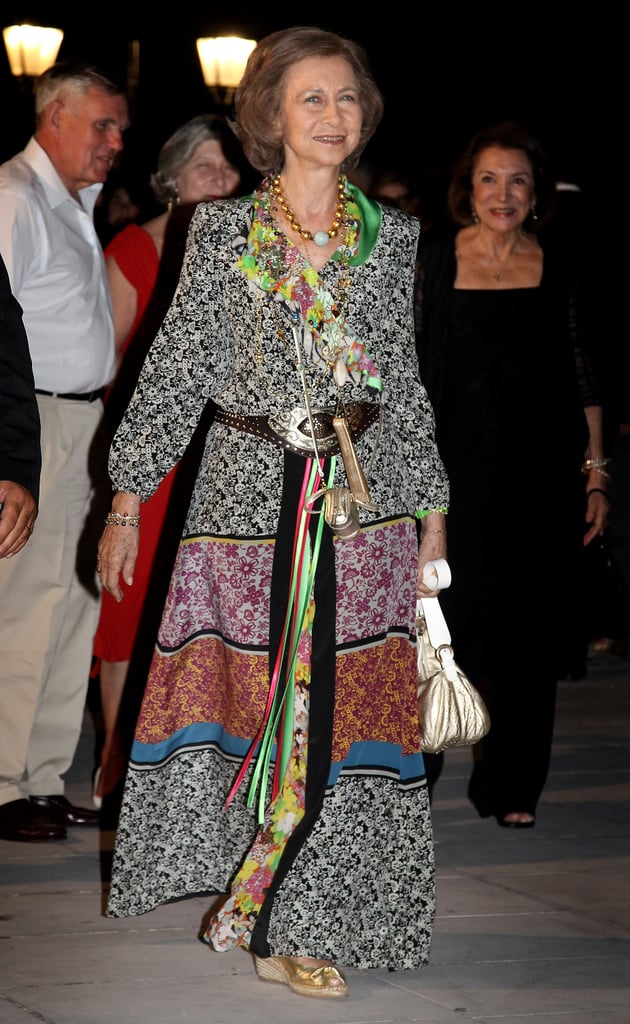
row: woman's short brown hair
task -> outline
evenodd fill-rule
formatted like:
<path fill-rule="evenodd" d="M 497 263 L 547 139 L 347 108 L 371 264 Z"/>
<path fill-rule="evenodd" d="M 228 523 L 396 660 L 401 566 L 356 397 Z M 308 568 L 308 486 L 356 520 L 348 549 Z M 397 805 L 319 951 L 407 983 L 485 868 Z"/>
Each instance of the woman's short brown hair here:
<path fill-rule="evenodd" d="M 314 27 L 300 26 L 274 32 L 263 38 L 252 51 L 235 97 L 235 119 L 232 125 L 250 163 L 265 175 L 281 170 L 284 160 L 284 148 L 281 134 L 277 125 L 284 99 L 283 83 L 285 74 L 294 64 L 308 57 L 339 57 L 347 61 L 356 76 L 362 113 L 362 124 L 359 144 L 343 164 L 345 170 L 355 167 L 364 149 L 380 122 L 383 111 L 383 97 L 373 78 L 366 52 L 360 44 L 329 31 Z"/>
<path fill-rule="evenodd" d="M 466 226 L 474 222 L 471 198 L 473 189 L 472 178 L 479 154 L 491 147 L 519 150 L 525 153 L 531 163 L 536 197 L 536 220 L 530 213 L 524 224 L 525 229 L 537 232 L 549 219 L 553 210 L 555 195 L 555 183 L 546 157 L 538 141 L 519 123 L 512 121 L 503 121 L 479 132 L 471 139 L 462 155 L 455 164 L 447 194 L 448 211 L 454 223 Z"/>

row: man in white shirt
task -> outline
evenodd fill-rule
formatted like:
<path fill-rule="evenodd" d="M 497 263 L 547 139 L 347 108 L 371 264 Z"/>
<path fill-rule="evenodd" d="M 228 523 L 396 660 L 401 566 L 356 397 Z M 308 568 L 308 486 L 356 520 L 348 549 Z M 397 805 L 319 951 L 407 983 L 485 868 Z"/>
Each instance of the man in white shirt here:
<path fill-rule="evenodd" d="M 120 89 L 96 68 L 69 60 L 50 67 L 35 83 L 35 133 L 23 151 L 0 166 L 0 252 L 6 265 L 13 293 L 21 306 L 30 348 L 41 423 L 42 466 L 39 515 L 31 539 L 18 558 L 0 561 L 0 839 L 31 842 L 65 839 L 67 826 L 99 824 L 95 810 L 73 806 L 64 795 L 64 775 L 72 763 L 81 731 L 100 596 L 94 566 L 80 566 L 79 547 L 95 485 L 90 472 L 90 447 L 103 417 L 102 394 L 115 372 L 114 330 L 105 264 L 93 220 L 94 203 L 123 143 L 123 133 L 128 125 L 127 101 Z"/>

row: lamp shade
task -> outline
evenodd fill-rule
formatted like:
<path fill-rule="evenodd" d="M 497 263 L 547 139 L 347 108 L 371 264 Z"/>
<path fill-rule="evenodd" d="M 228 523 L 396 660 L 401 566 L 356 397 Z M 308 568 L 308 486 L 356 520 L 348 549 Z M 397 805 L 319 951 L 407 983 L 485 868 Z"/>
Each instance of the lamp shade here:
<path fill-rule="evenodd" d="M 241 80 L 249 55 L 256 45 L 256 40 L 233 37 L 217 37 L 197 38 L 196 44 L 205 84 L 210 88 L 217 87 L 229 89 L 235 89 Z"/>
<path fill-rule="evenodd" d="M 36 26 L 27 24 L 9 26 L 3 29 L 3 36 L 11 71 L 14 76 L 22 76 L 37 77 L 55 62 L 63 39 L 63 32 L 57 28 Z"/>

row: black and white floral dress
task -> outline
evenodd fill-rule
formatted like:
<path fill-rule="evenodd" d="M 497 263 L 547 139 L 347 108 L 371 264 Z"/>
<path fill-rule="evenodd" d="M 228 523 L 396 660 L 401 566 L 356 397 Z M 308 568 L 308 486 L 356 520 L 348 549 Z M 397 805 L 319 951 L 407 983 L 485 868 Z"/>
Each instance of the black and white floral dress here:
<path fill-rule="evenodd" d="M 349 273 L 346 320 L 379 369 L 382 416 L 354 443 L 379 512 L 360 509 L 361 529 L 353 539 L 338 539 L 312 507 L 301 537 L 306 560 L 296 574 L 296 548 L 308 459 L 223 422 L 212 422 L 176 559 L 132 749 L 116 841 L 108 916 L 139 915 L 173 899 L 205 893 L 226 895 L 204 935 L 216 950 L 240 945 L 262 955 L 316 956 L 357 968 L 414 968 L 427 962 L 435 907 L 432 831 L 421 750 L 416 695 L 415 598 L 417 567 L 416 512 L 448 505 L 448 481 L 434 441 L 434 416 L 418 372 L 413 323 L 413 277 L 420 224 L 396 209 L 377 206 L 348 185 L 360 221 L 355 245 L 344 268 L 334 257 L 316 275 L 282 235 L 270 252 L 274 282 L 294 274 L 292 295 L 306 279 L 335 297 L 341 272 Z M 272 301 L 241 267 L 257 211 L 252 197 L 201 204 L 194 215 L 178 290 L 143 367 L 137 389 L 113 441 L 109 468 L 114 488 L 147 498 L 182 456 L 208 401 L 237 416 L 269 416 L 303 403 L 292 345 L 296 304 Z M 285 692 L 283 773 L 273 782 L 255 776 L 259 759 L 247 760 L 260 733 L 273 680 Z M 336 407 L 339 385 L 317 367 L 309 376 L 310 401 L 317 408 Z M 365 380 L 355 373 L 342 388 L 345 403 L 366 402 Z M 346 484 L 342 459 L 325 458 L 322 473 L 338 486 Z M 286 623 L 301 601 L 300 630 L 292 637 Z M 269 773 L 280 759 L 280 728 L 269 753 Z M 293 656 L 281 662 L 285 644 Z"/>

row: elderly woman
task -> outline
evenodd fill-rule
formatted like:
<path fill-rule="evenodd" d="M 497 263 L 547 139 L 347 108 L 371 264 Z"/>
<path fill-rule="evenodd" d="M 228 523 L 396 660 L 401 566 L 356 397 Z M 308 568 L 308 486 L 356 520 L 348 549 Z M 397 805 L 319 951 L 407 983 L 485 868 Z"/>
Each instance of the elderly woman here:
<path fill-rule="evenodd" d="M 591 364 L 578 280 L 563 250 L 541 241 L 540 229 L 551 216 L 555 182 L 538 141 L 519 123 L 501 122 L 474 135 L 455 167 L 447 196 L 454 232 L 422 247 L 417 302 L 418 344 L 422 373 L 435 409 L 438 441 L 452 488 L 452 510 L 449 520 L 449 558 L 455 583 L 442 600 L 462 668 L 484 692 L 492 725 L 482 743 L 475 747 L 468 795 L 481 817 L 494 816 L 501 828 L 532 829 L 548 772 L 553 732 L 556 688 L 569 638 L 575 633 L 581 548 L 603 532 L 608 518 L 607 475 L 598 384 Z M 442 755 L 426 755 L 430 785 L 440 774 Z"/>
<path fill-rule="evenodd" d="M 426 562 L 444 556 L 448 483 L 434 440 L 433 413 L 418 373 L 413 320 L 413 278 L 420 223 L 401 211 L 373 203 L 348 182 L 344 170 L 354 166 L 382 116 L 382 100 L 360 46 L 325 30 L 298 26 L 263 38 L 251 55 L 236 98 L 236 130 L 251 163 L 266 175 L 252 197 L 200 205 L 192 221 L 180 284 L 111 448 L 110 469 L 117 492 L 99 548 L 101 580 L 116 599 L 122 598 L 121 577 L 130 586 L 142 533 L 141 505 L 181 455 L 209 397 L 219 406 L 207 439 L 171 582 L 132 751 L 121 811 L 108 908 L 109 916 L 140 914 L 172 899 L 207 892 L 217 894 L 202 936 L 216 951 L 238 946 L 253 952 L 258 975 L 308 997 L 344 997 L 349 989 L 338 963 L 358 968 L 414 968 L 427 963 L 434 913 L 434 858 L 417 707 L 415 608 Z"/>

